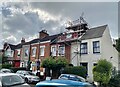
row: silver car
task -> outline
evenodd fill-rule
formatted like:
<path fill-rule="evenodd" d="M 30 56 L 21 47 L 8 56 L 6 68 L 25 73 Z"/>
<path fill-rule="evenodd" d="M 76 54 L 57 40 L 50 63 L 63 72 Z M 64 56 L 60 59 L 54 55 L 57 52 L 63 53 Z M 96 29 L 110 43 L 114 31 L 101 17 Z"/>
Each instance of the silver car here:
<path fill-rule="evenodd" d="M 20 75 L 20 76 L 24 78 L 27 83 L 36 83 L 40 81 L 40 78 L 30 71 L 22 70 L 18 70 L 16 73 Z"/>
<path fill-rule="evenodd" d="M 14 73 L 0 73 L 0 87 L 30 87 L 30 85 L 29 85 L 25 82 L 23 78 L 18 75 Z"/>
<path fill-rule="evenodd" d="M 58 78 L 58 79 L 71 80 L 75 81 L 86 82 L 86 80 L 82 77 L 77 75 L 71 74 L 61 74 Z"/>
<path fill-rule="evenodd" d="M 0 72 L 7 73 L 12 73 L 14 72 L 10 69 L 2 68 L 0 71 Z"/>

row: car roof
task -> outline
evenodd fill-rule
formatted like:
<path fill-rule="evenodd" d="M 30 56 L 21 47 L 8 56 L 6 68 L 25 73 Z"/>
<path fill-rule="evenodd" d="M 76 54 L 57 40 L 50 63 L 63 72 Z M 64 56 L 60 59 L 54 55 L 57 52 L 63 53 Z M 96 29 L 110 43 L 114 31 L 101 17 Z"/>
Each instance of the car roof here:
<path fill-rule="evenodd" d="M 70 74 L 61 74 L 60 76 L 64 75 L 75 76 L 79 77 L 80 78 L 85 80 L 86 79 L 78 75 Z"/>
<path fill-rule="evenodd" d="M 71 74 L 60 74 L 63 75 L 69 75 L 73 76 L 77 76 L 79 75 Z"/>
<path fill-rule="evenodd" d="M 3 76 L 8 76 L 13 75 L 17 75 L 19 74 L 11 73 L 0 73 L 0 77 Z"/>
<path fill-rule="evenodd" d="M 44 86 L 42 85 L 47 86 L 51 86 L 62 85 L 66 86 L 64 85 L 69 85 L 73 86 L 71 85 L 77 86 L 90 85 L 89 83 L 85 82 L 81 82 L 70 80 L 64 80 L 54 79 L 52 80 L 48 80 L 37 83 L 36 86 Z"/>

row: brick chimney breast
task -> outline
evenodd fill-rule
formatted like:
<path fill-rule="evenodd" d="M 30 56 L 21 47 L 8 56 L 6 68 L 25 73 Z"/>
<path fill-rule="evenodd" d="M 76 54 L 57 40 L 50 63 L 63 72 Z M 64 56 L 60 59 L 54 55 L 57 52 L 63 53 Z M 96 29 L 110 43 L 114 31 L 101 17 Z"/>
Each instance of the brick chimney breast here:
<path fill-rule="evenodd" d="M 43 30 L 39 32 L 39 38 L 41 39 L 47 36 L 49 36 L 49 35 L 46 30 Z"/>

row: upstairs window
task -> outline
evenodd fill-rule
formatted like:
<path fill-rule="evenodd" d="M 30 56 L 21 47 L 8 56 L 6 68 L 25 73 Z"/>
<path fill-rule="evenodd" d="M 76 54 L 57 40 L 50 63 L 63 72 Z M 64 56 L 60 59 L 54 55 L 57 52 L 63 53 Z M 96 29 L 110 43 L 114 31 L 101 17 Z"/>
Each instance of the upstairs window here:
<path fill-rule="evenodd" d="M 36 47 L 32 47 L 32 57 L 35 57 L 36 55 Z"/>
<path fill-rule="evenodd" d="M 3 56 L 8 57 L 13 57 L 14 51 L 10 49 L 9 48 L 6 52 L 5 50 L 5 55 Z"/>
<path fill-rule="evenodd" d="M 30 49 L 26 48 L 24 50 L 24 55 L 25 57 L 29 57 L 29 50 Z"/>
<path fill-rule="evenodd" d="M 64 56 L 65 54 L 65 46 L 64 45 L 60 45 L 59 48 L 59 53 L 58 51 L 59 56 Z"/>
<path fill-rule="evenodd" d="M 51 46 L 51 54 L 52 56 L 56 56 L 56 50 L 57 52 L 56 46 Z"/>
<path fill-rule="evenodd" d="M 20 49 L 17 49 L 17 57 L 20 57 Z"/>
<path fill-rule="evenodd" d="M 40 56 L 44 56 L 45 52 L 45 46 L 40 46 Z"/>
<path fill-rule="evenodd" d="M 93 44 L 93 53 L 100 53 L 100 42 L 98 41 L 94 41 Z"/>
<path fill-rule="evenodd" d="M 81 43 L 81 54 L 87 54 L 88 52 L 87 46 L 87 42 L 85 43 Z"/>

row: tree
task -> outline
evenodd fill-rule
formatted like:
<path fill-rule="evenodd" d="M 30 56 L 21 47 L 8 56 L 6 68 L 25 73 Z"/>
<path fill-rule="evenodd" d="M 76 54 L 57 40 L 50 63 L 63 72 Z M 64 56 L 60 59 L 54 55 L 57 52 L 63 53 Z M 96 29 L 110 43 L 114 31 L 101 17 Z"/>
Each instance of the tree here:
<path fill-rule="evenodd" d="M 116 42 L 115 46 L 118 52 L 120 53 L 120 38 L 116 40 Z"/>
<path fill-rule="evenodd" d="M 97 65 L 93 68 L 93 75 L 94 81 L 101 83 L 99 84 L 102 85 L 106 86 L 110 80 L 112 71 L 112 64 L 105 59 L 100 59 L 102 60 L 99 60 Z"/>
<path fill-rule="evenodd" d="M 50 70 L 52 70 L 52 74 L 53 78 L 57 78 L 58 74 L 59 74 L 61 69 L 67 65 L 68 63 L 66 59 L 67 58 L 61 57 L 48 57 L 50 58 L 45 58 L 42 62 L 41 66 L 45 68 L 46 68 L 47 72 L 48 72 L 47 75 L 50 76 Z"/>
<path fill-rule="evenodd" d="M 112 76 L 109 82 L 109 87 L 120 87 L 120 72 L 118 72 L 118 73 Z"/>

